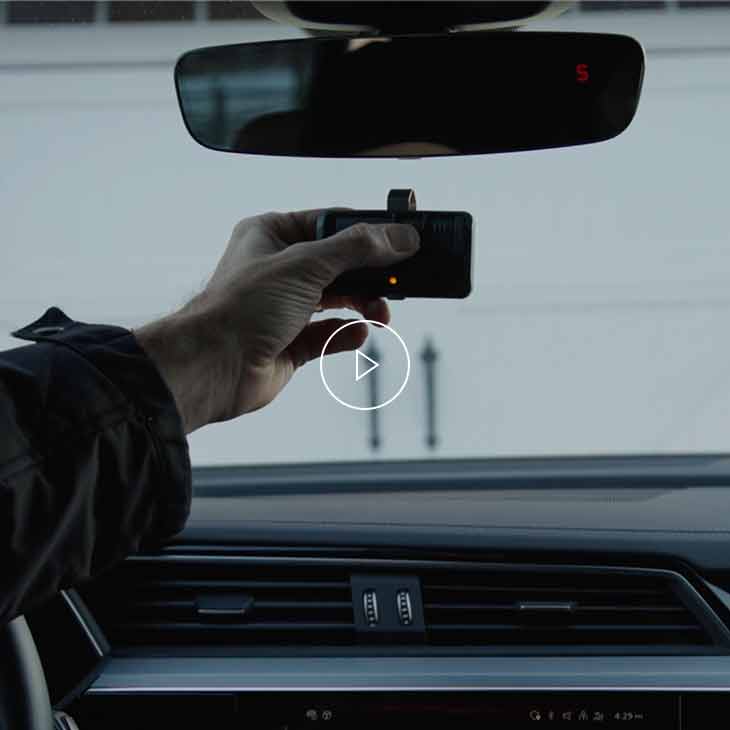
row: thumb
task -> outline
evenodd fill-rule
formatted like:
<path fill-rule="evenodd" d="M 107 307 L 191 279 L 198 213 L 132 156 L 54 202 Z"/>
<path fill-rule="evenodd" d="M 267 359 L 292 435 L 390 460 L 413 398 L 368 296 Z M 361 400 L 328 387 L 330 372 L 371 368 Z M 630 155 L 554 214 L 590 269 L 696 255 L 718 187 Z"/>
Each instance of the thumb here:
<path fill-rule="evenodd" d="M 299 254 L 309 256 L 316 261 L 318 270 L 322 272 L 322 287 L 328 286 L 338 275 L 350 270 L 366 267 L 386 267 L 409 257 L 416 253 L 420 247 L 420 237 L 414 226 L 403 224 L 382 224 L 374 225 L 359 223 L 345 229 L 330 237 L 298 246 Z"/>

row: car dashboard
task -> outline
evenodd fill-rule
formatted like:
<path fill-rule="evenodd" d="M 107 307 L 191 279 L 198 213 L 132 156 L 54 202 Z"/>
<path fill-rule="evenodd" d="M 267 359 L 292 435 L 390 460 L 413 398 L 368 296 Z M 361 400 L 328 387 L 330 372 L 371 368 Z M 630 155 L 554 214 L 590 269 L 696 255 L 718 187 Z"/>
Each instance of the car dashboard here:
<path fill-rule="evenodd" d="M 550 460 L 390 465 L 197 470 L 192 515 L 187 528 L 170 543 L 138 554 L 64 599 L 96 645 L 94 669 L 70 691 L 50 673 L 51 694 L 86 728 L 200 727 L 203 722 L 215 728 L 257 727 L 261 729 L 407 727 L 549 727 L 726 728 L 730 711 L 730 501 L 724 457 L 681 457 L 656 459 Z M 50 648 L 39 641 L 43 661 Z"/>

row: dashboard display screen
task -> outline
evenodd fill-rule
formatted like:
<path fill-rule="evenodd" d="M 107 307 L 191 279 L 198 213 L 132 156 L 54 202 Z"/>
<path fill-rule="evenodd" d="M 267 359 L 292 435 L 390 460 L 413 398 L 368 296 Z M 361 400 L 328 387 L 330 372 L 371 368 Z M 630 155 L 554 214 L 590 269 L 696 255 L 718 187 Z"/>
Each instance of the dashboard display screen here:
<path fill-rule="evenodd" d="M 136 695 L 87 695 L 72 712 L 82 727 L 103 727 L 107 730 L 157 730 L 162 727 L 174 727 L 178 730 L 198 730 L 202 727 L 214 727 L 218 730 L 240 730 L 245 727 L 266 730 L 594 730 L 621 728 L 641 730 L 727 730 L 730 713 L 730 692 L 588 691 L 345 691 L 314 692 L 302 691 L 243 691 L 227 693 L 147 693 Z"/>
<path fill-rule="evenodd" d="M 321 730 L 346 728 L 350 730 L 395 730 L 424 728 L 444 730 L 456 730 L 478 728 L 507 728 L 514 730 L 548 728 L 634 728 L 647 730 L 679 728 L 679 704 L 677 695 L 663 693 L 488 693 L 444 692 L 437 693 L 361 692 L 351 693 L 307 694 L 281 696 L 266 705 L 277 707 L 276 720 L 268 725 L 265 721 L 266 711 L 261 712 L 260 698 L 239 697 L 239 707 L 248 707 L 258 715 L 256 726 L 273 730 Z"/>

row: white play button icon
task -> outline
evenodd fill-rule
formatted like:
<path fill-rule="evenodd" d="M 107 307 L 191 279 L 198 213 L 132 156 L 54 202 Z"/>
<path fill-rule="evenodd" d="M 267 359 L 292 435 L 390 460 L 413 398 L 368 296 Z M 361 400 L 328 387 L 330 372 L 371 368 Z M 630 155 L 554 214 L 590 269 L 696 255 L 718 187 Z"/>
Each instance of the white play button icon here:
<path fill-rule="evenodd" d="M 379 363 L 359 350 L 357 350 L 355 360 L 355 378 L 356 382 L 370 373 L 379 367 Z"/>
<path fill-rule="evenodd" d="M 354 319 L 344 323 L 331 334 L 323 346 L 319 362 L 320 376 L 325 389 L 334 400 L 347 408 L 358 411 L 372 411 L 391 404 L 403 391 L 409 378 L 411 363 L 405 342 L 393 328 L 378 321 L 363 319 Z M 368 344 L 365 350 L 351 350 L 347 345 L 347 339 L 339 342 L 334 339 L 351 326 L 361 327 L 364 322 L 368 327 Z M 335 341 L 334 353 L 328 354 L 328 347 Z M 355 361 L 355 370 L 353 379 L 352 363 L 353 357 Z M 365 378 L 377 369 L 377 375 Z"/>

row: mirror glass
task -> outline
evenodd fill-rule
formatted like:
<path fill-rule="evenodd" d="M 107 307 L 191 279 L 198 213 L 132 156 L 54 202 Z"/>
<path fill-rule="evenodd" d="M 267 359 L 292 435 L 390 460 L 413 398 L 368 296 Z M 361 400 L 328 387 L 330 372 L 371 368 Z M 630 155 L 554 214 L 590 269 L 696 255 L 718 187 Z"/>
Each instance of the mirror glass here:
<path fill-rule="evenodd" d="M 175 76 L 179 102 L 188 131 L 200 144 L 213 149 L 240 153 L 313 157 L 420 157 L 438 155 L 469 155 L 578 145 L 610 139 L 625 130 L 636 112 L 643 77 L 644 53 L 638 42 L 624 35 L 495 31 L 404 37 L 348 38 L 314 38 L 212 47 L 189 51 L 177 61 Z"/>

